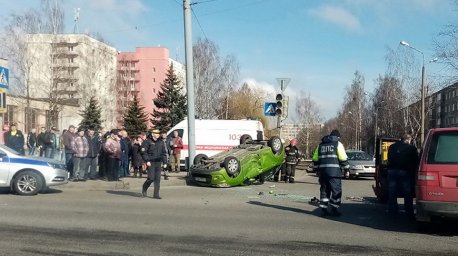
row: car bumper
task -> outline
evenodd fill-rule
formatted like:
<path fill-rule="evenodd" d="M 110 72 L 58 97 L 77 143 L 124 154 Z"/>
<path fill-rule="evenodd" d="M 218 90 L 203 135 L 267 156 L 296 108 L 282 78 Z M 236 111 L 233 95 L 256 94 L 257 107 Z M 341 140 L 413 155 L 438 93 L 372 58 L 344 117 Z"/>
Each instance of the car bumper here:
<path fill-rule="evenodd" d="M 53 186 L 60 185 L 68 183 L 68 173 L 66 170 L 60 169 L 51 169 L 53 170 L 46 174 L 46 186 Z"/>
<path fill-rule="evenodd" d="M 350 174 L 354 176 L 363 177 L 374 177 L 375 175 L 375 167 L 373 168 L 355 169 L 350 169 Z"/>
<path fill-rule="evenodd" d="M 445 218 L 458 219 L 458 202 L 441 202 L 425 201 L 417 200 L 416 205 L 417 215 L 416 213 L 416 218 L 418 221 L 427 222 L 431 221 L 431 217 L 441 217 Z"/>

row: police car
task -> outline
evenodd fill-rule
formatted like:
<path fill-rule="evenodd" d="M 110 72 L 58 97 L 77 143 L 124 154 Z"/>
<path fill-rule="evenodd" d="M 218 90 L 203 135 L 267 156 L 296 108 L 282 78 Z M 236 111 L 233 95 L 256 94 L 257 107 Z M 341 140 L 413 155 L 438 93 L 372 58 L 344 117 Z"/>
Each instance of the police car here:
<path fill-rule="evenodd" d="M 13 191 L 20 195 L 35 195 L 50 186 L 60 185 L 68 183 L 68 173 L 65 169 L 65 165 L 57 161 L 51 159 L 20 156 L 17 152 L 3 145 L 0 145 L 0 187 L 9 187 Z"/>

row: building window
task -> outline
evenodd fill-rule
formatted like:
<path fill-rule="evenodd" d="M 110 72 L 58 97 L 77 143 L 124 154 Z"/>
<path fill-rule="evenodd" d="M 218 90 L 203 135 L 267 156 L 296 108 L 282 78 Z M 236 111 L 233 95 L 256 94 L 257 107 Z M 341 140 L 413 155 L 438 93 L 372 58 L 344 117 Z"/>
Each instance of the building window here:
<path fill-rule="evenodd" d="M 70 93 L 69 96 L 70 99 L 73 99 L 74 98 L 74 94 L 72 93 Z"/>
<path fill-rule="evenodd" d="M 70 87 L 74 87 L 72 86 L 74 85 L 72 81 L 70 84 Z"/>
<path fill-rule="evenodd" d="M 68 58 L 69 63 L 73 63 L 74 62 L 74 58 Z"/>
<path fill-rule="evenodd" d="M 153 68 L 153 72 L 156 72 L 156 70 L 154 66 Z"/>
<path fill-rule="evenodd" d="M 74 75 L 74 70 L 68 70 L 68 75 Z"/>
<path fill-rule="evenodd" d="M 153 79 L 153 83 L 157 82 L 156 81 L 154 77 Z"/>
<path fill-rule="evenodd" d="M 131 64 L 132 69 L 133 68 L 135 68 L 135 63 L 133 61 Z"/>
<path fill-rule="evenodd" d="M 73 46 L 71 45 L 72 46 L 68 46 L 68 50 L 71 51 L 73 51 Z"/>
<path fill-rule="evenodd" d="M 437 95 L 437 101 L 439 102 L 441 99 L 441 95 L 439 92 Z"/>
<path fill-rule="evenodd" d="M 153 93 L 157 92 L 156 91 L 154 87 L 153 89 Z"/>

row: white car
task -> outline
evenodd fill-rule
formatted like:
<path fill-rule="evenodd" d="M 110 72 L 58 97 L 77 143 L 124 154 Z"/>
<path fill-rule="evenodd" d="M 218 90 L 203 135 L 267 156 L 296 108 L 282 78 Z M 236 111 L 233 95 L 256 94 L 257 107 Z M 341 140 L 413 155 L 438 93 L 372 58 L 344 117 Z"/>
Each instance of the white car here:
<path fill-rule="evenodd" d="M 35 195 L 50 186 L 60 185 L 68 183 L 68 173 L 65 168 L 64 164 L 53 159 L 28 157 L 22 156 L 13 150 L 3 145 L 0 145 L 0 187 L 9 187 L 13 191 L 20 195 Z"/>

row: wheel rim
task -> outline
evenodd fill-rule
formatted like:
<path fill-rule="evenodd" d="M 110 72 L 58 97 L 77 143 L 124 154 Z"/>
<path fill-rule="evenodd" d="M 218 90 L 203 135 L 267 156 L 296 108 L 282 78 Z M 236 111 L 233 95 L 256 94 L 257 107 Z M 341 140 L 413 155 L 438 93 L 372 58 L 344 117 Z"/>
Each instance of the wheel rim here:
<path fill-rule="evenodd" d="M 29 193 L 35 191 L 37 187 L 37 182 L 38 184 L 36 177 L 35 177 L 31 175 L 23 175 L 25 176 L 21 176 L 17 183 L 17 187 L 20 192 L 25 193 Z"/>
<path fill-rule="evenodd" d="M 276 138 L 273 142 L 273 148 L 275 151 L 279 151 L 281 147 L 281 140 L 277 139 Z"/>
<path fill-rule="evenodd" d="M 238 167 L 238 163 L 236 159 L 233 159 L 229 160 L 227 165 L 228 169 L 229 172 L 234 175 L 237 173 Z"/>

